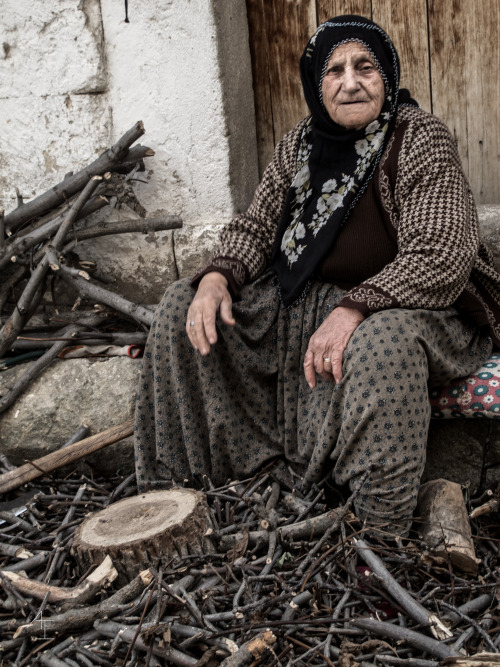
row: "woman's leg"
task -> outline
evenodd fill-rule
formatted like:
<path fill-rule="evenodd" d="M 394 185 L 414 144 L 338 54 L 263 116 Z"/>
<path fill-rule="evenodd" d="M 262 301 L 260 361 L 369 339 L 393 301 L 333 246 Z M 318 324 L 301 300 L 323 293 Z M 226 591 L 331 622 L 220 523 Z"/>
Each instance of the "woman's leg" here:
<path fill-rule="evenodd" d="M 277 380 L 276 327 L 279 305 L 275 282 L 264 277 L 245 289 L 233 306 L 236 325 L 232 328 L 217 320 L 218 340 L 206 358 L 194 351 L 185 332 L 186 313 L 194 293 L 188 280 L 181 280 L 170 286 L 157 309 L 145 352 L 136 408 L 135 442 L 137 479 L 140 490 L 162 488 L 186 482 L 193 485 L 205 474 L 216 484 L 252 474 L 264 463 L 282 453 L 276 414 L 276 384 Z"/>
<path fill-rule="evenodd" d="M 351 486 L 368 467 L 372 469 L 355 502 L 356 515 L 370 524 L 388 523 L 401 535 L 409 530 L 424 466 L 430 415 L 428 384 L 445 384 L 458 377 L 466 376 L 478 368 L 491 352 L 491 340 L 463 322 L 453 309 L 446 311 L 412 310 L 391 310 L 375 313 L 364 321 L 355 332 L 346 351 L 344 364 L 345 376 L 334 398 L 342 401 L 342 420 L 338 427 L 337 444 L 333 453 L 335 478 L 338 483 L 350 482 Z"/>

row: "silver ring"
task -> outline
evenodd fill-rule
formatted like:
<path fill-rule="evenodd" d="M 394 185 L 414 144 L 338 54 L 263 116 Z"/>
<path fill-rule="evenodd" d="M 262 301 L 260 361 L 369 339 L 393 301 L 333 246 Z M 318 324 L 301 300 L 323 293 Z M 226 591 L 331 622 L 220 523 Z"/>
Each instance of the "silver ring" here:
<path fill-rule="evenodd" d="M 191 327 L 195 326 L 195 322 L 194 321 L 190 321 L 189 324 L 190 328 Z"/>
<path fill-rule="evenodd" d="M 331 359 L 328 357 L 323 357 L 323 361 L 327 363 L 331 363 Z"/>

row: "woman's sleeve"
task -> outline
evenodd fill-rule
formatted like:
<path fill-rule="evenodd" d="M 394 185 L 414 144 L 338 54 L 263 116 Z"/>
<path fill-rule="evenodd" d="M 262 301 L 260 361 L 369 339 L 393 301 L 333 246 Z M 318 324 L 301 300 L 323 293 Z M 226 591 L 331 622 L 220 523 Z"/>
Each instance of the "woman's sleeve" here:
<path fill-rule="evenodd" d="M 251 204 L 246 212 L 237 216 L 224 228 L 214 249 L 210 263 L 202 268 L 193 278 L 194 285 L 209 271 L 218 271 L 227 278 L 231 290 L 235 295 L 244 284 L 253 280 L 266 269 L 270 261 L 276 230 L 290 185 L 295 174 L 297 148 L 305 120 L 301 122 L 276 145 L 272 161 L 266 169 L 262 179 L 255 193 Z"/>
<path fill-rule="evenodd" d="M 469 278 L 479 247 L 477 214 L 471 192 L 462 168 L 455 143 L 445 125 L 433 115 L 425 114 L 419 122 L 410 122 L 404 136 L 399 158 L 394 198 L 398 211 L 394 212 L 397 220 L 398 251 L 394 260 L 375 276 L 349 291 L 339 305 L 355 308 L 365 314 L 390 308 L 417 308 L 438 309 L 450 306 L 462 292 Z"/>

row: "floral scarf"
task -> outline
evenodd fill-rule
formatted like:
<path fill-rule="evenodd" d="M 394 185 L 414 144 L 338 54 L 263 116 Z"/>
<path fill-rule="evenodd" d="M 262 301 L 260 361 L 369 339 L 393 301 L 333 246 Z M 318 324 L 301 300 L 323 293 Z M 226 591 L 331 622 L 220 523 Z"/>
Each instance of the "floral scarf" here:
<path fill-rule="evenodd" d="M 283 304 L 287 306 L 295 302 L 305 294 L 309 280 L 319 264 L 330 251 L 343 225 L 370 181 L 394 127 L 398 103 L 415 104 L 407 91 L 399 90 L 399 59 L 394 46 L 384 30 L 368 19 L 353 14 L 334 18 L 320 25 L 308 44 L 300 61 L 300 69 L 305 98 L 311 112 L 302 133 L 297 158 L 297 171 L 288 193 L 276 236 L 271 267 L 278 276 Z M 353 41 L 359 42 L 370 52 L 384 81 L 385 98 L 379 117 L 360 130 L 348 130 L 335 123 L 330 117 L 323 104 L 321 91 L 323 76 L 332 53 L 338 45 Z"/>

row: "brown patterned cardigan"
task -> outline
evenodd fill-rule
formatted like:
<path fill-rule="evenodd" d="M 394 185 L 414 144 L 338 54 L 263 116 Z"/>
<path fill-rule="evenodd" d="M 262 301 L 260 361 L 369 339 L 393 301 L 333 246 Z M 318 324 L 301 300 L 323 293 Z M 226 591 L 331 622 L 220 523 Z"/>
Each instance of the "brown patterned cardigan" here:
<path fill-rule="evenodd" d="M 462 169 L 456 145 L 447 128 L 438 118 L 418 108 L 403 105 L 398 112 L 396 127 L 369 186 L 355 210 L 369 197 L 375 202 L 394 242 L 394 258 L 377 272 L 351 287 L 340 304 L 360 310 L 364 314 L 390 308 L 416 308 L 439 309 L 454 305 L 469 316 L 479 326 L 488 326 L 495 345 L 500 346 L 500 275 L 495 271 L 490 253 L 479 239 L 477 213 L 470 189 Z M 225 275 L 234 294 L 246 283 L 252 281 L 269 267 L 275 234 L 288 189 L 295 175 L 297 151 L 304 120 L 281 140 L 247 211 L 233 218 L 221 235 L 210 263 L 196 274 L 193 283 L 210 270 L 217 270 Z M 328 263 L 335 264 L 335 247 Z"/>

